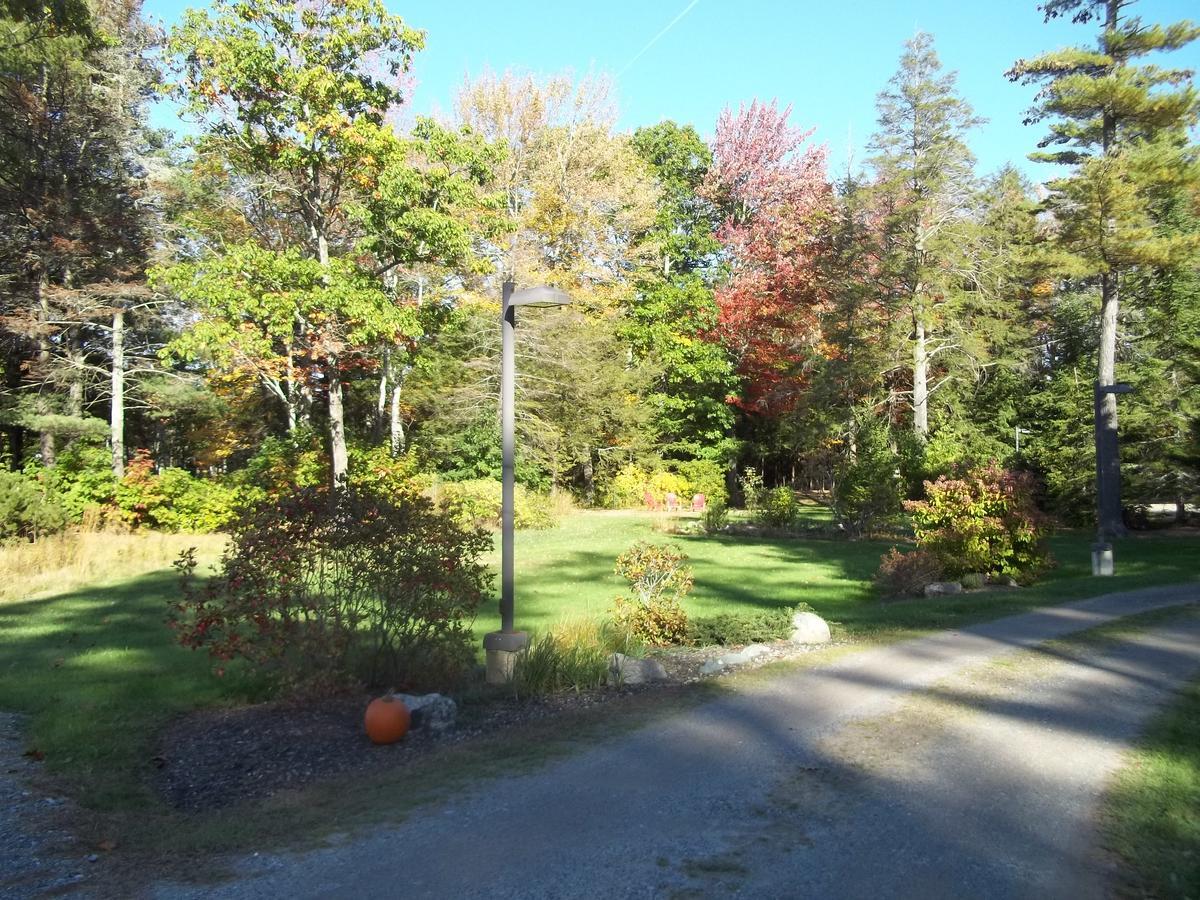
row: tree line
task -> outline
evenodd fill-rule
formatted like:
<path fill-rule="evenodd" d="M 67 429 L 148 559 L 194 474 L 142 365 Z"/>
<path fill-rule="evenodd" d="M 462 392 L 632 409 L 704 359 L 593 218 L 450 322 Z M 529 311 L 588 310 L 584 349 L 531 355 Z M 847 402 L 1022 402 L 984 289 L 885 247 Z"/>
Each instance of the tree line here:
<path fill-rule="evenodd" d="M 1047 132 L 1033 156 L 1057 165 L 1048 182 L 1035 186 L 1013 166 L 982 174 L 968 147 L 981 121 L 923 32 L 904 43 L 895 74 L 877 95 L 877 124 L 864 164 L 838 166 L 789 107 L 760 100 L 723 111 L 708 142 L 695 127 L 668 121 L 622 133 L 608 79 L 487 72 L 464 82 L 447 117 L 412 117 L 407 105 L 425 36 L 376 0 L 216 0 L 162 35 L 144 21 L 138 0 L 3 1 L 0 23 L 0 338 L 2 451 L 9 468 L 35 476 L 123 479 L 131 457 L 214 481 L 289 466 L 295 479 L 336 482 L 387 463 L 446 482 L 499 477 L 499 283 L 556 284 L 574 297 L 571 308 L 522 314 L 518 339 L 518 481 L 535 490 L 569 490 L 589 505 L 610 502 L 633 481 L 667 472 L 734 489 L 747 469 L 831 500 L 843 521 L 862 525 L 921 494 L 925 478 L 992 461 L 1038 475 L 1044 505 L 1067 521 L 1087 521 L 1095 504 L 1094 403 L 1102 440 L 1117 440 L 1117 395 L 1094 389 L 1122 381 L 1120 449 L 1126 501 L 1194 503 L 1200 490 L 1200 159 L 1192 134 L 1200 109 L 1192 74 L 1144 59 L 1195 41 L 1200 27 L 1142 22 L 1129 0 L 1048 0 L 1046 18 L 1071 17 L 1091 41 L 1015 63 L 1006 77 L 1038 88 L 1028 118 Z M 184 137 L 150 127 L 147 106 L 166 94 L 191 124 Z M 1106 530 L 1120 530 L 1120 508 L 1107 510 Z"/>

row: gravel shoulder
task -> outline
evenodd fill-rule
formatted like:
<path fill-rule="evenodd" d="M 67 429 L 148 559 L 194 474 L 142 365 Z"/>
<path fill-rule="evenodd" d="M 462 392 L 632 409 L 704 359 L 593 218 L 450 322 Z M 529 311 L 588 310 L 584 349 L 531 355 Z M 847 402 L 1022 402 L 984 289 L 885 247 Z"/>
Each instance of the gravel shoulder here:
<path fill-rule="evenodd" d="M 251 855 L 230 860 L 235 879 L 206 887 L 160 882 L 148 892 L 157 897 L 361 896 L 454 897 L 591 897 L 599 891 L 618 896 L 708 896 L 731 891 L 756 896 L 1027 896 L 1087 896 L 1104 881 L 1081 881 L 1095 864 L 1092 808 L 1106 776 L 1154 706 L 1200 667 L 1200 619 L 1189 615 L 1095 648 L 1090 656 L 1019 654 L 1049 641 L 1155 608 L 1196 602 L 1200 587 L 1190 584 L 1105 596 L 850 655 L 824 667 L 786 674 L 518 777 L 490 781 L 393 825 L 307 853 Z"/>

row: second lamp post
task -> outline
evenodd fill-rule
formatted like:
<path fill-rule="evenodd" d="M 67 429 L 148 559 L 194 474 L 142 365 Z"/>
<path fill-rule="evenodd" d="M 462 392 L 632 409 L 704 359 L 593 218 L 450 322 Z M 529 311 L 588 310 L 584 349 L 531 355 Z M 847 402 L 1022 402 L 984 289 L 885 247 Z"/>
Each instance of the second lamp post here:
<path fill-rule="evenodd" d="M 487 680 L 491 683 L 504 683 L 511 679 L 516 656 L 527 644 L 527 634 L 514 629 L 514 511 L 515 475 L 515 345 L 516 308 L 521 307 L 557 307 L 571 303 L 569 295 L 557 288 L 542 286 L 516 291 L 514 281 L 508 280 L 503 283 L 501 325 L 502 346 L 501 351 L 502 508 L 501 513 L 502 546 L 501 597 L 500 602 L 501 630 L 487 634 L 484 639 L 487 667 Z"/>

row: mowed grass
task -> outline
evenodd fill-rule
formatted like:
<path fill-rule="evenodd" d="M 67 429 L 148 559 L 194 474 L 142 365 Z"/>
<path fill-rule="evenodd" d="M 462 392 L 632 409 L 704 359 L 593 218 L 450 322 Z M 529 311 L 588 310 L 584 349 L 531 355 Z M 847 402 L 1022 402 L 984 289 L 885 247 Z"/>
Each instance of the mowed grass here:
<path fill-rule="evenodd" d="M 695 588 L 685 607 L 692 616 L 791 607 L 804 601 L 832 623 L 844 639 L 887 639 L 991 618 L 1035 606 L 1072 600 L 1107 592 L 1200 578 L 1200 536 L 1150 535 L 1129 538 L 1116 546 L 1117 577 L 1099 578 L 1091 576 L 1090 534 L 1078 532 L 1055 535 L 1048 544 L 1058 564 L 1034 586 L 1018 590 L 883 603 L 877 601 L 871 581 L 881 556 L 897 542 L 668 534 L 658 530 L 669 518 L 659 514 L 634 512 L 585 512 L 567 518 L 557 530 L 516 533 L 515 607 L 517 628 L 540 630 L 576 616 L 606 616 L 613 599 L 628 588 L 614 570 L 615 558 L 638 539 L 671 544 L 686 552 L 695 575 Z M 492 603 L 479 614 L 475 631 L 480 636 L 499 627 L 498 604 Z M 818 521 L 824 510 L 815 506 L 811 518 Z M 498 541 L 491 565 L 499 566 Z"/>
<path fill-rule="evenodd" d="M 1037 605 L 1152 584 L 1191 580 L 1199 575 L 1200 539 L 1168 536 L 1130 539 L 1117 545 L 1118 577 L 1100 580 L 1089 576 L 1089 535 L 1063 535 L 1052 542 L 1061 564 L 1040 585 L 1025 590 L 883 604 L 876 600 L 869 580 L 889 543 L 669 535 L 655 530 L 662 517 L 653 514 L 589 512 L 569 516 L 557 530 L 517 533 L 517 626 L 538 631 L 578 617 L 603 617 L 625 585 L 613 571 L 614 558 L 639 538 L 675 544 L 686 552 L 695 571 L 695 590 L 686 607 L 692 615 L 760 610 L 806 602 L 833 623 L 838 638 L 854 640 L 884 640 L 997 616 Z M 150 784 L 157 737 L 172 718 L 201 707 L 248 702 L 261 696 L 253 683 L 233 676 L 213 677 L 206 656 L 178 647 L 164 623 L 168 603 L 177 595 L 174 573 L 162 571 L 122 579 L 118 569 L 107 582 L 0 603 L 0 709 L 28 714 L 27 745 L 43 754 L 48 771 L 64 776 L 82 805 L 99 810 L 134 810 L 158 804 Z M 479 637 L 500 625 L 497 601 L 482 609 L 474 628 Z"/>
<path fill-rule="evenodd" d="M 1126 894 L 1162 898 L 1200 898 L 1200 680 L 1184 690 L 1169 708 L 1159 715 L 1114 780 L 1106 799 L 1105 831 L 1109 846 L 1122 858 L 1126 867 Z"/>

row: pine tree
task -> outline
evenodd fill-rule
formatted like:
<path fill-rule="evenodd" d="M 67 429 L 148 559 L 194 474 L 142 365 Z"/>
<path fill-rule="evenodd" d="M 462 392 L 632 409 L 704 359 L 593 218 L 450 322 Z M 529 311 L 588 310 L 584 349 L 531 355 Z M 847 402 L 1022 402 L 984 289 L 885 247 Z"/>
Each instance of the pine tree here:
<path fill-rule="evenodd" d="M 1196 173 L 1185 151 L 1170 161 L 1159 159 L 1153 149 L 1157 136 L 1194 125 L 1200 112 L 1189 72 L 1135 62 L 1150 53 L 1177 50 L 1200 36 L 1200 28 L 1187 21 L 1166 25 L 1149 25 L 1126 12 L 1134 0 L 1050 0 L 1042 6 L 1047 20 L 1069 16 L 1078 24 L 1098 24 L 1100 31 L 1095 48 L 1071 47 L 1019 62 L 1007 73 L 1011 80 L 1042 85 L 1026 123 L 1048 122 L 1049 132 L 1031 158 L 1072 166 L 1073 174 L 1050 182 L 1052 193 L 1046 205 L 1060 225 L 1057 240 L 1065 273 L 1100 282 L 1100 317 L 1097 377 L 1096 443 L 1099 502 L 1098 528 L 1102 537 L 1122 534 L 1116 395 L 1105 389 L 1115 383 L 1122 281 L 1138 266 L 1161 266 L 1196 247 L 1196 234 L 1165 233 L 1153 226 L 1148 199 L 1156 183 Z"/>
<path fill-rule="evenodd" d="M 968 131 L 981 123 L 968 103 L 956 93 L 956 73 L 943 73 L 930 34 L 920 32 L 907 42 L 897 71 L 877 100 L 878 129 L 869 146 L 876 154 L 869 160 L 876 174 L 876 190 L 881 196 L 885 288 L 910 348 L 912 426 L 920 440 L 929 434 L 929 399 L 941 383 L 930 385 L 930 373 L 937 355 L 955 350 L 956 342 L 942 325 L 945 303 L 955 293 L 972 261 L 964 255 L 963 225 L 967 224 L 974 190 L 974 160 L 964 140 Z"/>

